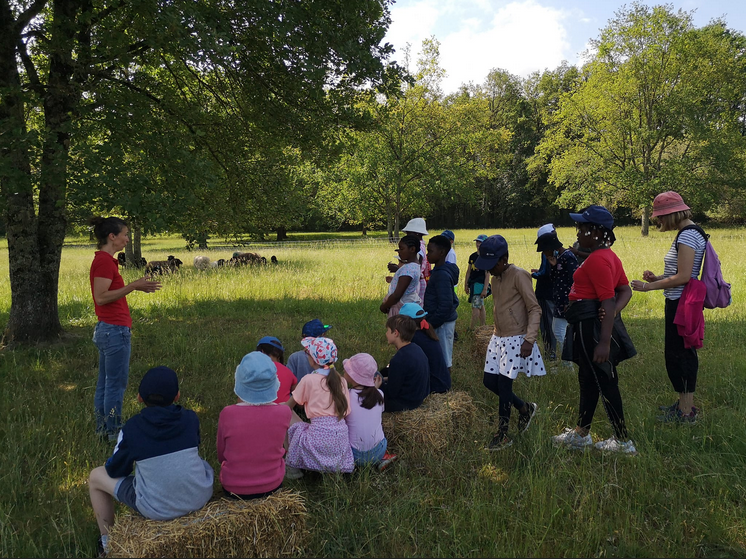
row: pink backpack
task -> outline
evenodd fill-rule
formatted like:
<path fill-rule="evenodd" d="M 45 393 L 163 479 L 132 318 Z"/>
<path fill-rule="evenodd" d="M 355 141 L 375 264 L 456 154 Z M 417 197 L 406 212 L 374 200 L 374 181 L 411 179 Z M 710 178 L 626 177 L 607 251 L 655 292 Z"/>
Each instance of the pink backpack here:
<path fill-rule="evenodd" d="M 706 234 L 702 228 L 696 225 L 690 225 L 685 227 L 677 234 L 676 241 L 676 248 L 678 252 L 678 236 L 684 231 L 688 229 L 694 229 L 702 235 L 706 242 L 706 246 L 700 279 L 704 284 L 706 288 L 706 293 L 704 303 L 704 307 L 709 309 L 720 308 L 725 308 L 730 305 L 732 301 L 731 290 L 731 284 L 726 282 L 723 277 L 719 258 L 712 245 L 709 240 L 709 235 Z"/>

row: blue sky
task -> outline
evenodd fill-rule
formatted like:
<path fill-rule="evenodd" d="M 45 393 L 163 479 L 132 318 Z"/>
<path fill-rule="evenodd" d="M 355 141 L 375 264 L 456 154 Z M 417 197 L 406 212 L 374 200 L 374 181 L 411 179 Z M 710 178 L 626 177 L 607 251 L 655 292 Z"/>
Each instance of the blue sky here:
<path fill-rule="evenodd" d="M 582 52 L 587 49 L 589 40 L 597 38 L 600 30 L 625 3 L 619 1 L 589 0 L 398 0 L 391 8 L 392 22 L 385 40 L 393 44 L 397 51 L 393 58 L 401 62 L 401 53 L 406 43 L 411 43 L 413 61 L 423 39 L 434 35 L 441 43 L 441 66 L 448 72 L 442 86 L 446 94 L 455 91 L 460 84 L 467 82 L 482 83 L 491 69 L 502 68 L 520 76 L 526 76 L 533 71 L 556 68 L 563 59 L 575 65 L 582 63 Z M 677 10 L 694 11 L 693 17 L 695 26 L 703 26 L 713 19 L 723 17 L 730 28 L 746 32 L 746 0 L 678 0 L 669 2 Z"/>

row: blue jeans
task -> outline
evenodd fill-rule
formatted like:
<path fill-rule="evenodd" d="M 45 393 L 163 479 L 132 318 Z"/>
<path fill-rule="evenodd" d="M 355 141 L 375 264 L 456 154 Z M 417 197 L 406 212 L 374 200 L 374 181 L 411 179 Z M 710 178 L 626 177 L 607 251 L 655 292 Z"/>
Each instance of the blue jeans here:
<path fill-rule="evenodd" d="M 121 413 L 124 395 L 128 382 L 129 364 L 131 349 L 131 331 L 129 327 L 108 324 L 99 321 L 94 330 L 93 341 L 99 351 L 99 373 L 94 398 L 97 433 L 113 435 L 121 428 Z"/>
<path fill-rule="evenodd" d="M 377 464 L 382 460 L 387 448 L 387 440 L 385 437 L 374 447 L 367 451 L 359 451 L 352 447 L 352 450 L 355 466 L 360 467 L 370 464 Z"/>
<path fill-rule="evenodd" d="M 443 323 L 440 327 L 434 329 L 438 336 L 440 345 L 442 349 L 447 368 L 452 368 L 452 359 L 454 336 L 455 327 L 456 321 Z"/>

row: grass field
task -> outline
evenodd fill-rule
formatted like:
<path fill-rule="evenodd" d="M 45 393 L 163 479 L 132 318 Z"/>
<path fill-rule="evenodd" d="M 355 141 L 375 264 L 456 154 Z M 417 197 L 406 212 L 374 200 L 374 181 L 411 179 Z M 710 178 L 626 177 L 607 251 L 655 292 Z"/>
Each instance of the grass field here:
<path fill-rule="evenodd" d="M 706 313 L 707 326 L 696 399 L 702 418 L 694 427 L 657 424 L 657 406 L 675 400 L 663 364 L 663 298 L 661 292 L 634 295 L 623 316 L 640 355 L 620 366 L 620 383 L 629 429 L 640 454 L 633 458 L 553 449 L 549 437 L 575 422 L 578 397 L 576 374 L 567 371 L 515 382 L 516 393 L 540 405 L 530 429 L 500 454 L 483 451 L 497 418 L 497 398 L 481 385 L 482 361 L 472 355 L 473 341 L 468 332 L 470 309 L 462 289 L 453 366 L 454 388 L 469 391 L 478 406 L 481 421 L 447 453 L 432 456 L 427 468 L 413 468 L 406 455 L 385 473 L 363 471 L 350 477 L 316 475 L 284 484 L 306 494 L 312 537 L 306 555 L 338 557 L 429 556 L 583 556 L 718 557 L 746 555 L 746 387 L 746 331 L 744 229 L 712 230 L 726 279 L 733 283 L 733 306 Z M 329 243 L 311 242 L 248 248 L 279 259 L 279 266 L 197 271 L 191 265 L 195 254 L 227 259 L 235 249 L 229 246 L 189 253 L 177 236 L 145 239 L 143 255 L 150 261 L 174 254 L 186 263 L 179 273 L 165 278 L 163 290 L 151 295 L 136 293 L 128 297 L 133 319 L 133 349 L 124 416 L 137 414 L 136 389 L 145 370 L 160 363 L 175 368 L 181 379 L 182 403 L 199 414 L 202 434 L 201 454 L 217 469 L 215 438 L 219 410 L 234 401 L 233 376 L 236 365 L 262 335 L 277 335 L 292 352 L 298 350 L 302 323 L 317 317 L 334 327 L 329 333 L 339 346 L 340 358 L 367 351 L 384 365 L 393 353 L 384 340 L 384 317 L 377 308 L 387 286 L 383 279 L 394 249 L 383 241 L 342 242 L 357 236 L 347 235 Z M 87 274 L 95 247 L 85 239 L 72 238 L 63 251 L 59 301 L 65 339 L 49 346 L 0 352 L 0 555 L 4 557 L 94 557 L 98 531 L 89 503 L 86 483 L 89 470 L 103 463 L 113 448 L 95 438 L 92 403 L 99 355 L 91 340 L 95 320 Z M 659 274 L 672 236 L 655 232 L 643 240 L 636 228 L 619 228 L 615 248 L 631 280 L 648 268 Z M 513 263 L 525 268 L 538 267 L 534 230 L 504 230 Z M 5 242 L 0 249 L 0 323 L 6 324 L 11 301 Z M 476 234 L 498 231 L 456 231 L 458 262 L 463 274 Z M 611 427 L 599 407 L 593 429 L 594 441 L 611 435 Z M 559 236 L 566 244 L 574 239 L 574 229 L 560 229 Z M 135 279 L 135 272 L 125 271 L 125 281 Z"/>

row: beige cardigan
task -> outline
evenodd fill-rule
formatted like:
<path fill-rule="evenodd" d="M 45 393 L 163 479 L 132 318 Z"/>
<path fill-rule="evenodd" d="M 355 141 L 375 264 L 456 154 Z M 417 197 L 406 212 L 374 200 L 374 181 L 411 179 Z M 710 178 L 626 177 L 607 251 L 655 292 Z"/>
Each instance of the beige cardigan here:
<path fill-rule="evenodd" d="M 491 280 L 492 292 L 494 300 L 494 334 L 499 337 L 508 337 L 525 334 L 525 340 L 533 344 L 537 340 L 541 315 L 541 308 L 536 298 L 530 274 L 525 270 L 512 264 L 499 276 L 493 276 Z"/>

